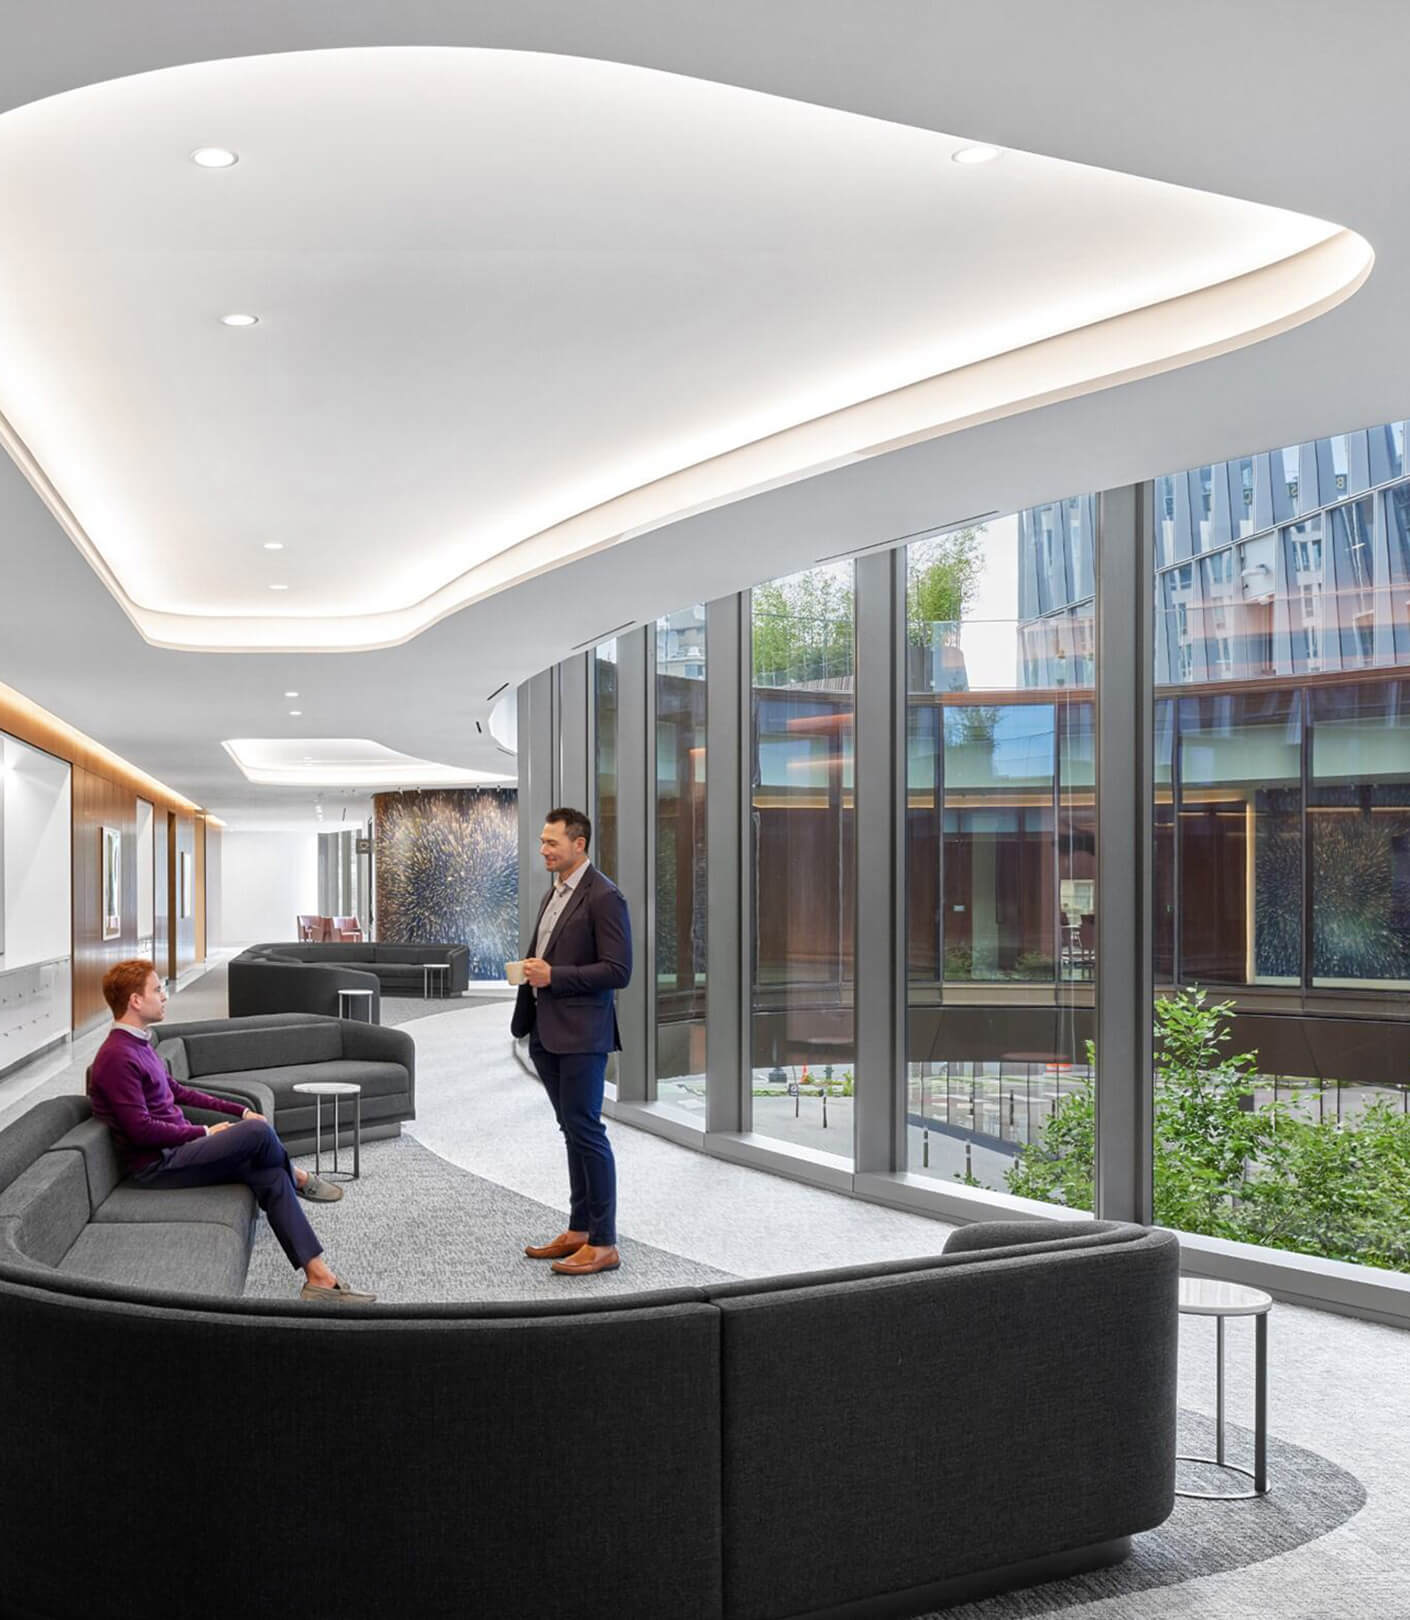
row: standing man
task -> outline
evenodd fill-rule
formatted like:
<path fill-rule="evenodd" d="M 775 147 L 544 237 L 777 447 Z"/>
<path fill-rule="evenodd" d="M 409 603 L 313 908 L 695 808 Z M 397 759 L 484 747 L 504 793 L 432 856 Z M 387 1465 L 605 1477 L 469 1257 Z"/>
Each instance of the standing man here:
<path fill-rule="evenodd" d="M 566 1143 L 571 1200 L 568 1228 L 546 1244 L 526 1247 L 528 1257 L 551 1260 L 553 1271 L 573 1276 L 617 1269 L 615 1161 L 601 1117 L 607 1054 L 621 1049 L 613 993 L 628 984 L 632 972 L 629 910 L 619 889 L 588 862 L 591 820 L 578 810 L 562 807 L 549 810 L 541 835 L 541 855 L 554 884 L 539 908 L 533 955 L 526 958 L 511 1027 L 514 1038 L 530 1035 L 530 1056 L 547 1092 Z"/>

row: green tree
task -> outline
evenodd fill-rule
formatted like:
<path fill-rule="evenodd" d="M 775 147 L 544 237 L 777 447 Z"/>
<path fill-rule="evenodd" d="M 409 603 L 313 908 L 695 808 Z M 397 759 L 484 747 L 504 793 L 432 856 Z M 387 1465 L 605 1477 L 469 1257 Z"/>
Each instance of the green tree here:
<path fill-rule="evenodd" d="M 1232 1001 L 1209 1005 L 1203 992 L 1193 988 L 1159 1002 L 1156 1011 L 1157 1080 L 1154 1109 L 1154 1182 L 1156 1219 L 1177 1229 L 1389 1268 L 1410 1270 L 1410 1118 L 1385 1098 L 1372 1103 L 1353 1121 L 1295 1119 L 1281 1101 L 1251 1106 L 1256 1054 L 1228 1054 Z M 1005 1175 L 1009 1190 L 1022 1195 L 1091 1210 L 1094 1163 L 1094 1090 L 1090 1080 L 1065 1100 Z M 1095 1069 L 1095 1049 L 1088 1043 L 1088 1064 Z"/>
<path fill-rule="evenodd" d="M 907 615 L 909 640 L 916 645 L 927 645 L 930 640 L 932 623 L 959 623 L 971 607 L 985 567 L 984 542 L 987 531 L 985 526 L 963 528 L 931 540 L 914 542 L 907 550 Z"/>
<path fill-rule="evenodd" d="M 854 576 L 851 564 L 816 568 L 756 586 L 752 593 L 753 641 L 753 667 L 755 684 L 788 685 L 850 675 L 853 669 L 854 614 Z"/>

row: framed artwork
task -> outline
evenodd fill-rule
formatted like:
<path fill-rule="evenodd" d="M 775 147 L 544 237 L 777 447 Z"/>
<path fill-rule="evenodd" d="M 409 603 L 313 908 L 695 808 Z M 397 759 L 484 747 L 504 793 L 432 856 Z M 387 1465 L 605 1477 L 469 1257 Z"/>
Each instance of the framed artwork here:
<path fill-rule="evenodd" d="M 191 854 L 183 851 L 178 854 L 178 916 L 182 919 L 191 917 L 193 913 L 193 862 Z"/>
<path fill-rule="evenodd" d="M 102 939 L 107 940 L 120 938 L 122 930 L 121 909 L 121 830 L 103 825 L 101 829 L 101 897 Z"/>

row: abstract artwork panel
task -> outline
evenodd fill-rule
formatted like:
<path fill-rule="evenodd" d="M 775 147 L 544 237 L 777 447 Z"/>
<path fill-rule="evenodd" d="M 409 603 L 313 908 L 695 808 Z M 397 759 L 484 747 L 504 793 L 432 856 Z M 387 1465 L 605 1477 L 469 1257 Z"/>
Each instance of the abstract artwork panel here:
<path fill-rule="evenodd" d="M 517 789 L 442 789 L 382 794 L 374 796 L 375 906 L 378 939 L 406 943 L 462 943 L 468 946 L 470 979 L 502 979 L 505 962 L 518 956 Z"/>

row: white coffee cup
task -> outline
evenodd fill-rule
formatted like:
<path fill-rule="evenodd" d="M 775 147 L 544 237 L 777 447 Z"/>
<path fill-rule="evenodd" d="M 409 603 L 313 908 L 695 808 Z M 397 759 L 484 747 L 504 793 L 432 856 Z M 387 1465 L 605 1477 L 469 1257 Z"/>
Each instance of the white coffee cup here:
<path fill-rule="evenodd" d="M 520 986 L 526 982 L 524 960 L 516 960 L 505 963 L 505 976 L 508 983 L 512 986 Z"/>

